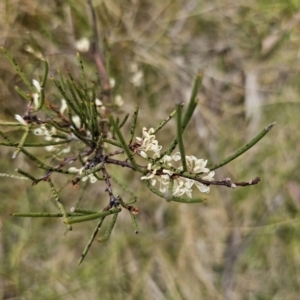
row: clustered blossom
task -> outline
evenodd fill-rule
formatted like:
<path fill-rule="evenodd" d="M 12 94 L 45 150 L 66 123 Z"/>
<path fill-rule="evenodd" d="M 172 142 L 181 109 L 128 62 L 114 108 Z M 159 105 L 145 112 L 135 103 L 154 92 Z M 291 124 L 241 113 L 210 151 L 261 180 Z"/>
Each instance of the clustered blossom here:
<path fill-rule="evenodd" d="M 75 173 L 80 176 L 81 174 L 82 176 L 82 174 L 85 169 L 84 167 L 83 167 L 79 169 L 76 168 L 76 167 L 73 167 L 69 168 L 69 170 L 70 173 Z M 84 176 L 81 180 L 81 181 L 85 181 L 89 179 L 90 181 L 90 183 L 94 183 L 98 180 L 97 179 L 93 174 L 88 174 L 90 175 Z"/>
<path fill-rule="evenodd" d="M 71 146 L 59 145 L 61 144 L 55 145 L 51 145 L 51 142 L 59 142 L 64 137 L 59 137 L 60 134 L 55 127 L 44 124 L 42 124 L 33 130 L 34 135 L 43 136 L 45 140 L 49 142 L 49 146 L 45 146 L 45 150 L 51 152 L 55 152 L 56 155 L 60 155 L 65 153 L 69 153 L 71 150 Z M 41 88 L 40 84 L 37 80 L 33 79 L 32 83 L 35 88 L 36 92 L 32 94 L 33 101 L 34 107 L 38 107 Z M 82 128 L 82 123 L 80 117 L 77 115 L 72 115 L 72 123 L 78 128 Z M 67 103 L 65 99 L 61 99 L 61 105 L 59 111 L 61 115 L 64 115 L 68 109 Z M 24 126 L 28 126 L 29 124 L 21 115 L 15 114 L 15 118 L 18 122 Z M 103 105 L 102 101 L 97 98 L 96 97 L 95 102 L 96 107 L 101 110 L 106 108 Z M 69 138 L 71 140 L 78 140 L 78 137 L 74 133 L 70 133 L 69 136 L 64 134 L 65 138 Z M 86 134 L 85 139 L 91 139 L 91 135 L 90 131 L 86 130 L 85 133 Z M 119 103 L 118 105 L 122 105 L 121 103 L 122 99 L 118 99 Z"/>
<path fill-rule="evenodd" d="M 45 126 L 47 125 L 42 124 L 40 127 L 34 130 L 34 134 L 37 135 L 44 136 L 44 138 L 45 140 L 50 142 L 51 141 L 57 142 L 60 141 L 60 138 L 54 138 L 53 135 L 55 135 L 57 132 L 56 128 L 52 126 L 50 130 Z M 50 145 L 45 147 L 46 151 L 53 152 L 58 152 L 55 154 L 59 155 L 63 153 L 69 153 L 71 148 L 69 147 L 71 146 L 66 147 L 61 145 Z"/>
<path fill-rule="evenodd" d="M 162 147 L 163 146 L 158 145 L 158 141 L 155 138 L 154 131 L 153 127 L 152 129 L 151 127 L 147 133 L 147 130 L 144 126 L 142 133 L 144 138 L 136 137 L 136 139 L 139 145 L 138 149 L 138 153 L 143 157 L 146 158 L 149 156 L 145 153 L 148 151 L 150 151 L 154 152 L 153 156 L 151 157 L 154 158 L 154 159 L 160 157 L 160 151 Z"/>
<path fill-rule="evenodd" d="M 57 134 L 57 129 L 53 126 L 49 129 L 47 125 L 43 124 L 33 130 L 34 135 L 43 136 L 46 141 L 53 142 L 57 142 L 61 141 L 61 138 L 57 137 L 53 137 Z M 71 147 L 70 146 L 60 145 L 47 145 L 49 146 L 45 146 L 45 150 L 51 152 L 55 152 L 57 156 L 58 155 L 65 153 L 69 153 L 71 149 Z M 16 113 L 15 118 L 19 123 L 20 123 L 25 126 L 29 125 L 28 124 L 24 119 L 23 117 L 17 114 Z M 62 100 L 62 104 L 60 110 L 62 114 L 66 108 L 67 110 L 67 106 L 65 100 Z M 37 81 L 33 80 L 33 84 L 35 85 L 38 91 L 38 87 L 39 83 Z M 76 123 L 80 125 L 80 121 L 77 121 L 75 118 L 78 116 L 74 116 L 74 119 L 73 121 L 76 125 Z M 39 103 L 35 103 L 36 106 Z"/>
<path fill-rule="evenodd" d="M 209 193 L 211 187 L 195 180 L 178 176 L 172 176 L 173 174 L 182 172 L 183 168 L 182 166 L 178 167 L 173 166 L 182 159 L 179 151 L 171 156 L 165 155 L 161 158 L 157 164 L 153 164 L 149 163 L 147 168 L 148 172 L 147 175 L 141 177 L 141 180 L 149 180 L 152 186 L 158 185 L 159 191 L 164 194 L 171 193 L 173 196 L 180 197 L 186 194 L 188 197 L 192 198 L 192 187 L 195 185 L 201 193 Z M 137 153 L 146 159 L 148 156 L 146 152 L 150 151 L 154 152 L 152 158 L 159 158 L 161 147 L 155 137 L 153 127 L 148 130 L 143 127 L 143 138 L 137 137 L 137 141 L 140 146 L 137 149 Z M 207 160 L 199 159 L 194 156 L 186 156 L 187 173 L 195 174 L 199 174 L 203 180 L 212 181 L 215 173 L 206 168 Z M 170 169 L 163 168 L 164 165 Z"/>

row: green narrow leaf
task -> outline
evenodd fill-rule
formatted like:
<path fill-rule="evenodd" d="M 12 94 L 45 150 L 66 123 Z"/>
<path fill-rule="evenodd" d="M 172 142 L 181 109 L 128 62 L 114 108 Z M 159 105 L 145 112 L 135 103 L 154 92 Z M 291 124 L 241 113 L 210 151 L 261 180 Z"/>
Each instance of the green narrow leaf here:
<path fill-rule="evenodd" d="M 266 127 L 256 136 L 248 143 L 242 147 L 238 150 L 232 155 L 223 160 L 222 162 L 211 167 L 208 168 L 212 171 L 217 169 L 227 164 L 235 159 L 247 151 L 251 148 L 260 140 L 272 129 L 275 124 L 275 122 L 273 122 Z"/>
<path fill-rule="evenodd" d="M 18 74 L 27 86 L 32 93 L 33 91 L 33 87 L 30 81 L 22 70 L 8 50 L 5 47 L 1 46 L 0 47 L 0 48 L 4 54 L 11 64 L 15 69 Z"/>
<path fill-rule="evenodd" d="M 177 140 L 179 145 L 179 149 L 181 157 L 181 161 L 184 173 L 187 169 L 186 162 L 185 151 L 183 141 L 183 133 L 181 119 L 182 106 L 180 103 L 177 108 Z"/>
<path fill-rule="evenodd" d="M 72 218 L 73 219 L 68 219 L 64 222 L 66 222 L 66 224 L 71 224 L 83 222 L 89 221 L 101 218 L 101 217 L 105 217 L 109 215 L 119 213 L 121 210 L 121 208 L 115 208 L 117 209 L 112 209 L 107 211 L 99 212 L 100 213 L 91 214 L 80 217 Z"/>
<path fill-rule="evenodd" d="M 118 213 L 117 213 L 115 214 L 114 214 L 110 223 L 110 224 L 103 237 L 99 238 L 98 239 L 99 242 L 104 242 L 108 240 L 110 236 L 115 225 L 116 221 L 118 217 Z"/>

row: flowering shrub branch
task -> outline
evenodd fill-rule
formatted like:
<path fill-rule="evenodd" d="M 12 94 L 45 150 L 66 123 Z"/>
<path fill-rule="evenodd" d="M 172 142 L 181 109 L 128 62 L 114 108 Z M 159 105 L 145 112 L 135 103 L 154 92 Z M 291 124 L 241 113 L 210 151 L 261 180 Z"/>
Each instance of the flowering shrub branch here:
<path fill-rule="evenodd" d="M 80 258 L 80 263 L 83 261 L 105 220 L 112 214 L 111 220 L 105 233 L 98 241 L 103 242 L 109 238 L 119 215 L 122 210 L 128 210 L 136 234 L 138 230 L 136 219 L 139 209 L 133 205 L 138 200 L 133 196 L 129 202 L 125 202 L 120 195 L 116 195 L 109 168 L 110 164 L 130 169 L 139 174 L 141 184 L 145 184 L 152 193 L 169 201 L 188 203 L 202 202 L 206 197 L 193 197 L 195 187 L 200 193 L 208 194 L 212 185 L 217 185 L 232 188 L 257 184 L 261 179 L 257 178 L 245 182 L 232 182 L 231 179 L 215 180 L 215 171 L 247 151 L 269 132 L 274 123 L 266 127 L 251 141 L 222 162 L 211 167 L 207 166 L 207 160 L 186 154 L 182 137 L 197 105 L 197 95 L 202 79 L 201 75 L 196 76 L 190 100 L 184 113 L 183 104 L 179 103 L 174 111 L 156 127 L 142 130 L 142 135 L 136 137 L 136 128 L 139 109 L 138 104 L 133 113 L 129 135 L 123 133 L 123 126 L 128 119 L 128 114 L 121 123 L 114 115 L 114 108 L 111 104 L 108 82 L 105 71 L 104 64 L 100 64 L 102 72 L 102 85 L 98 86 L 87 81 L 83 64 L 79 55 L 78 60 L 80 75 L 80 81 L 75 80 L 70 73 L 65 77 L 60 75 L 58 79 L 50 77 L 59 95 L 54 101 L 50 101 L 45 88 L 48 77 L 48 63 L 43 60 L 44 72 L 41 82 L 34 79 L 30 81 L 6 49 L 1 47 L 3 52 L 27 86 L 28 92 L 16 87 L 17 92 L 28 102 L 26 111 L 15 115 L 15 122 L 0 121 L 0 126 L 14 127 L 25 132 L 19 142 L 12 140 L 10 136 L 0 130 L 1 141 L 0 145 L 15 148 L 12 158 L 16 159 L 21 152 L 39 168 L 44 170 L 44 175 L 37 178 L 35 174 L 20 169 L 16 170 L 22 177 L 10 174 L 1 174 L 13 178 L 30 180 L 33 186 L 47 181 L 58 209 L 59 213 L 47 213 L 37 212 L 13 213 L 14 217 L 38 217 L 61 218 L 70 231 L 73 224 L 97 219 L 98 222 Z M 52 180 L 53 173 L 58 173 L 62 176 L 69 176 L 71 185 L 79 186 L 81 182 L 98 185 L 107 195 L 107 203 L 105 207 L 98 207 L 92 210 L 79 207 L 73 207 L 70 213 L 66 211 L 64 204 Z M 165 126 L 176 115 L 177 132 L 176 136 L 164 152 L 155 134 Z M 41 159 L 30 152 L 31 147 L 39 147 L 56 159 L 57 163 Z M 120 154 L 125 154 L 127 159 L 118 159 L 114 157 Z M 38 142 L 31 142 L 32 137 L 43 140 Z M 173 153 L 178 144 L 179 152 Z M 99 59 L 96 49 L 93 55 Z M 143 164 L 138 163 L 141 159 L 145 160 Z"/>

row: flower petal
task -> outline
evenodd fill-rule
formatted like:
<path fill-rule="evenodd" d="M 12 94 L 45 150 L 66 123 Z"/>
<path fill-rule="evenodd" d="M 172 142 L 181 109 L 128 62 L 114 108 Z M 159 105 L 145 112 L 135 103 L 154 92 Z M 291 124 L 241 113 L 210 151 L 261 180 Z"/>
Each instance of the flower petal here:
<path fill-rule="evenodd" d="M 42 91 L 41 90 L 41 87 L 39 82 L 37 80 L 33 79 L 32 82 L 32 83 L 38 92 Z"/>
<path fill-rule="evenodd" d="M 15 119 L 22 124 L 26 126 L 28 125 L 28 123 L 23 119 L 24 118 L 19 115 L 15 114 Z"/>

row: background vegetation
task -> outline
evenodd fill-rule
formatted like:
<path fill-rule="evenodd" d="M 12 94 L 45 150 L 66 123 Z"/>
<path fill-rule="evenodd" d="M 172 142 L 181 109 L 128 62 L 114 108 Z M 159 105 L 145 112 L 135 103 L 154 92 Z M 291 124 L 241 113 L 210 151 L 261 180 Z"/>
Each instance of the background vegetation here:
<path fill-rule="evenodd" d="M 212 186 L 207 203 L 191 205 L 165 202 L 147 191 L 137 175 L 121 170 L 114 175 L 139 197 L 139 235 L 134 235 L 128 214 L 121 215 L 110 240 L 103 244 L 94 244 L 83 264 L 77 268 L 77 261 L 95 225 L 91 222 L 77 225 L 67 235 L 61 221 L 45 219 L 14 219 L 9 214 L 18 211 L 37 211 L 55 209 L 48 186 L 42 184 L 32 187 L 26 182 L 1 177 L 0 190 L 0 249 L 1 271 L 0 291 L 2 299 L 243 299 L 298 299 L 300 288 L 300 229 L 299 225 L 300 191 L 299 180 L 300 66 L 299 61 L 300 39 L 300 4 L 299 0 L 257 1 L 212 0 L 208 1 L 184 0 L 166 1 L 146 0 L 106 1 L 94 0 L 102 46 L 106 51 L 110 66 L 110 77 L 116 81 L 113 91 L 115 99 L 123 98 L 124 104 L 118 113 L 122 116 L 133 111 L 136 102 L 141 103 L 138 128 L 154 126 L 173 110 L 175 101 L 179 99 L 187 101 L 195 74 L 200 70 L 204 75 L 197 111 L 185 135 L 187 154 L 208 159 L 211 165 L 220 161 L 249 140 L 264 127 L 273 121 L 277 122 L 275 128 L 254 148 L 216 173 L 215 179 L 230 177 L 235 180 L 245 181 L 260 175 L 262 182 L 258 185 L 234 190 Z M 92 37 L 91 16 L 86 1 L 38 1 L 34 0 L 16 1 L 0 0 L 0 43 L 10 50 L 29 77 L 38 79 L 41 74 L 40 55 L 49 61 L 51 74 L 56 75 L 56 70 L 77 72 L 75 41 Z M 22 84 L 4 56 L 0 56 L 0 119 L 13 121 L 13 116 L 24 111 L 26 104 L 13 89 L 15 85 Z M 10 159 L 14 149 L 1 147 L 1 172 L 11 172 L 18 166 L 30 171 L 30 165 L 21 154 L 15 162 Z M 69 207 L 73 206 L 83 191 L 74 189 L 63 177 L 57 177 L 61 185 L 61 195 Z M 101 187 L 91 186 L 84 192 L 82 200 L 92 207 L 103 207 Z M 159 141 L 169 141 L 175 133 L 175 122 L 171 122 L 158 136 Z M 91 58 L 83 53 L 83 58 L 92 79 L 95 67 Z M 51 91 L 51 83 L 46 87 Z"/>

